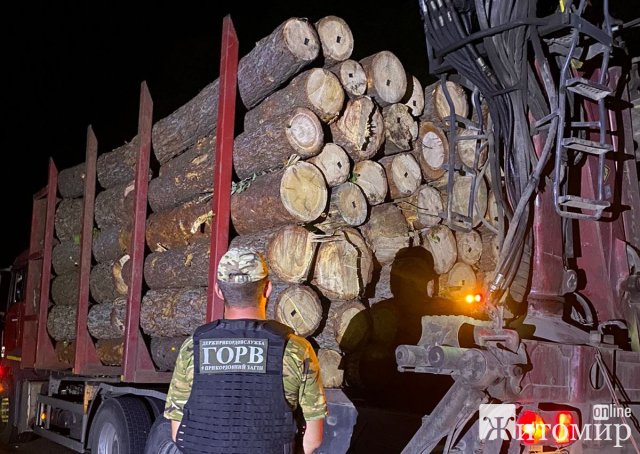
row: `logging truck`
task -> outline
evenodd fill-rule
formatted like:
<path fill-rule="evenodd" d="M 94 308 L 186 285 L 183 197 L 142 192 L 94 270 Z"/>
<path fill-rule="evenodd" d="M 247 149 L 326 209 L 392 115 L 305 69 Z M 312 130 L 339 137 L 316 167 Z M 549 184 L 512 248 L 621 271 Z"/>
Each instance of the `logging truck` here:
<path fill-rule="evenodd" d="M 98 140 L 89 126 L 85 162 L 59 172 L 50 160 L 47 186 L 34 195 L 29 248 L 2 274 L 1 287 L 6 294 L 0 368 L 0 439 L 7 444 L 35 434 L 82 453 L 144 453 L 148 434 L 168 425 L 161 415 L 177 350 L 198 325 L 222 317 L 224 305 L 212 291 L 217 261 L 230 245 L 254 247 L 266 257 L 273 287 L 267 314 L 309 339 L 317 350 L 329 406 L 321 452 L 486 452 L 638 452 L 640 403 L 640 194 L 631 111 L 637 96 L 638 64 L 627 53 L 622 36 L 638 22 L 618 23 L 609 15 L 608 2 L 541 2 L 516 0 L 443 2 L 417 1 L 424 23 L 431 84 L 410 75 L 393 52 L 385 50 L 355 60 L 353 32 L 342 18 L 328 15 L 314 23 L 294 17 L 285 21 L 241 59 L 231 18 L 224 18 L 219 77 L 171 115 L 155 121 L 149 88 L 142 82 L 137 135 L 119 148 L 98 154 Z M 242 131 L 236 131 L 236 92 L 246 111 Z M 167 444 L 157 452 L 175 453 Z"/>

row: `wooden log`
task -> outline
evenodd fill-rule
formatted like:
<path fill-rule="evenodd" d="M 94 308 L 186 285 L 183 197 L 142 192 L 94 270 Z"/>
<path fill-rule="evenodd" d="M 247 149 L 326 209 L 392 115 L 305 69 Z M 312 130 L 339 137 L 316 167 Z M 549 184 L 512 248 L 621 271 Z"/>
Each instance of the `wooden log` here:
<path fill-rule="evenodd" d="M 327 68 L 330 71 L 336 75 L 340 81 L 348 97 L 353 98 L 364 95 L 367 87 L 367 77 L 365 72 L 360 63 L 354 60 L 348 59 Z"/>
<path fill-rule="evenodd" d="M 271 273 L 284 282 L 293 283 L 302 283 L 308 279 L 316 255 L 317 245 L 314 235 L 308 230 L 303 227 L 296 225 L 287 225 L 276 230 L 270 235 L 264 248 L 258 251 L 264 251 L 265 256 Z"/>
<path fill-rule="evenodd" d="M 451 230 L 447 227 L 443 225 L 437 225 L 433 227 L 425 230 L 420 233 L 421 245 L 432 254 L 434 261 L 434 269 L 437 274 L 442 274 L 446 273 L 450 270 L 457 260 L 457 245 L 455 237 Z"/>
<path fill-rule="evenodd" d="M 349 26 L 343 19 L 335 16 L 327 16 L 320 19 L 315 25 L 320 41 L 326 67 L 349 58 L 353 52 L 354 42 L 353 35 Z"/>
<path fill-rule="evenodd" d="M 428 185 L 422 185 L 413 195 L 401 201 L 398 205 L 406 219 L 410 227 L 414 230 L 421 230 L 439 224 L 442 220 L 439 215 L 445 210 L 440 192 L 434 188 Z"/>
<path fill-rule="evenodd" d="M 328 210 L 322 215 L 320 222 L 314 226 L 326 233 L 330 233 L 341 227 L 350 226 L 358 226 L 365 222 L 368 212 L 368 206 L 366 198 L 360 187 L 354 183 L 346 182 L 338 186 L 331 189 L 331 191 Z"/>
<path fill-rule="evenodd" d="M 390 263 L 376 269 L 373 279 L 370 285 L 366 288 L 364 296 L 368 299 L 368 303 L 371 308 L 386 300 L 388 300 L 394 297 L 393 290 L 391 284 L 392 271 L 393 267 L 393 263 Z"/>
<path fill-rule="evenodd" d="M 389 345 L 393 345 L 399 325 L 400 317 L 400 313 L 393 301 L 383 301 L 371 306 L 369 312 L 372 322 L 370 342 L 374 342 L 378 344 Z"/>
<path fill-rule="evenodd" d="M 56 209 L 54 221 L 56 237 L 61 241 L 71 240 L 75 240 L 79 242 L 82 224 L 83 200 L 82 198 L 77 198 L 73 199 L 62 199 Z"/>
<path fill-rule="evenodd" d="M 94 301 L 98 303 L 106 303 L 111 302 L 119 297 L 127 295 L 128 290 L 128 286 L 123 275 L 123 268 L 129 259 L 127 255 L 118 260 L 98 264 L 92 268 L 90 276 L 90 294 Z"/>
<path fill-rule="evenodd" d="M 318 37 L 312 26 L 302 19 L 292 18 L 284 22 L 268 36 L 259 41 L 253 49 L 238 62 L 238 88 L 242 102 L 248 109 L 254 106 L 316 58 L 320 48 Z M 207 86 L 191 100 L 171 114 L 157 122 L 153 127 L 152 136 L 154 152 L 158 161 L 162 164 L 192 145 L 198 140 L 215 132 L 217 118 L 219 89 L 219 81 L 215 80 Z"/>
<path fill-rule="evenodd" d="M 235 138 L 234 142 L 233 161 L 236 174 L 241 180 L 263 172 L 283 168 L 292 155 L 299 155 L 303 160 L 317 155 L 321 150 L 324 143 L 324 136 L 321 124 L 317 117 L 311 110 L 302 107 L 298 107 L 280 116 L 272 118 L 262 123 L 255 129 L 246 130 Z"/>
<path fill-rule="evenodd" d="M 401 101 L 404 104 L 409 107 L 411 115 L 417 118 L 421 116 L 424 110 L 425 99 L 424 98 L 424 90 L 419 80 L 415 76 L 407 77 L 408 86 L 405 95 Z"/>
<path fill-rule="evenodd" d="M 80 163 L 80 164 L 60 171 L 58 175 L 58 191 L 63 198 L 71 198 L 82 197 L 84 194 L 84 184 L 86 175 L 85 168 L 86 168 L 85 163 Z"/>
<path fill-rule="evenodd" d="M 160 176 L 151 180 L 149 184 L 149 204 L 152 210 L 156 212 L 172 208 L 206 194 L 213 192 L 213 178 L 216 136 L 208 136 L 198 141 L 193 147 L 182 155 L 174 158 L 177 162 L 173 164 L 171 170 L 162 172 Z"/>
<path fill-rule="evenodd" d="M 489 190 L 487 198 L 487 210 L 485 216 L 485 220 L 489 222 L 493 227 L 497 229 L 499 225 L 499 215 L 497 202 L 493 191 Z"/>
<path fill-rule="evenodd" d="M 132 223 L 133 217 L 133 209 L 135 194 L 134 187 L 134 183 L 130 182 L 102 191 L 96 195 L 94 217 L 98 228 L 102 229 L 111 226 L 128 226 Z"/>
<path fill-rule="evenodd" d="M 108 226 L 102 229 L 94 231 L 92 249 L 94 258 L 98 262 L 107 262 L 115 260 L 131 252 L 131 226 L 116 226 Z"/>
<path fill-rule="evenodd" d="M 235 248 L 239 247 L 250 248 L 263 255 L 268 262 L 270 271 L 271 271 L 271 265 L 269 261 L 267 250 L 267 246 L 271 238 L 279 231 L 281 227 L 276 227 L 278 228 L 269 229 L 256 232 L 246 235 L 238 235 L 233 238 L 230 243 L 229 248 Z"/>
<path fill-rule="evenodd" d="M 181 347 L 187 338 L 183 336 L 178 337 L 151 337 L 150 348 L 152 358 L 158 370 L 163 371 L 173 371 Z"/>
<path fill-rule="evenodd" d="M 75 342 L 71 341 L 57 341 L 54 348 L 55 354 L 58 361 L 64 363 L 69 364 L 73 364 L 75 357 Z"/>
<path fill-rule="evenodd" d="M 280 322 L 292 328 L 296 334 L 303 337 L 307 337 L 316 331 L 320 325 L 323 317 L 323 311 L 319 296 L 312 288 L 302 285 L 292 285 L 280 293 L 275 301 L 274 311 L 275 319 Z"/>
<path fill-rule="evenodd" d="M 482 244 L 482 253 L 478 265 L 479 271 L 488 272 L 495 270 L 497 265 L 501 247 L 498 236 L 489 232 L 485 233 L 481 234 Z"/>
<path fill-rule="evenodd" d="M 373 280 L 374 260 L 373 253 L 362 235 L 356 228 L 348 227 L 343 227 L 334 234 L 338 236 L 342 235 L 343 238 L 357 249 L 358 253 L 358 272 L 361 288 L 364 289 Z"/>
<path fill-rule="evenodd" d="M 447 119 L 450 114 L 450 108 L 442 88 L 441 82 L 439 81 L 426 87 L 424 96 L 425 100 L 425 107 L 422 118 L 428 121 L 441 121 L 447 124 Z M 447 89 L 452 99 L 455 114 L 467 119 L 469 112 L 469 102 L 467 94 L 462 86 L 452 81 L 447 81 L 446 84 Z"/>
<path fill-rule="evenodd" d="M 285 169 L 258 177 L 245 189 L 241 192 L 235 192 L 231 197 L 231 218 L 236 231 L 240 234 L 247 234 L 285 224 L 311 222 L 317 219 L 325 209 L 327 205 L 328 192 L 322 173 L 314 165 L 304 162 L 298 162 Z"/>
<path fill-rule="evenodd" d="M 153 337 L 158 336 L 171 337 L 192 335 L 196 328 L 205 323 L 205 318 L 207 299 L 207 288 L 195 288 L 149 290 L 142 299 L 141 318 L 141 327 L 146 334 Z"/>
<path fill-rule="evenodd" d="M 458 260 L 459 260 L 469 265 L 474 266 L 480 259 L 482 252 L 482 240 L 480 234 L 472 229 L 470 232 L 456 232 L 455 234 L 457 245 L 457 250 Z"/>
<path fill-rule="evenodd" d="M 126 313 L 127 297 L 118 297 L 112 302 L 98 304 L 94 304 L 89 310 L 87 322 L 87 327 L 90 334 L 97 339 L 114 339 L 121 338 L 125 333 Z"/>
<path fill-rule="evenodd" d="M 333 143 L 327 143 L 318 155 L 307 160 L 320 169 L 324 177 L 328 187 L 335 187 L 347 181 L 350 173 L 350 163 L 349 158 L 345 151 L 338 145 Z"/>
<path fill-rule="evenodd" d="M 481 148 L 479 154 L 477 163 L 475 163 L 476 144 L 481 147 L 485 144 L 486 140 L 470 139 L 472 140 L 467 139 L 463 140 L 459 140 L 457 146 L 458 155 L 463 164 L 472 169 L 479 169 L 486 163 L 488 147 Z M 457 131 L 460 139 L 467 137 L 477 136 L 480 132 L 469 129 L 460 129 Z"/>
<path fill-rule="evenodd" d="M 438 294 L 442 297 L 448 298 L 457 301 L 464 301 L 466 296 L 470 294 L 475 294 L 477 289 L 477 281 L 475 273 L 470 265 L 462 262 L 456 262 L 448 273 L 442 274 L 439 278 L 439 287 Z"/>
<path fill-rule="evenodd" d="M 339 80 L 332 72 L 321 68 L 313 68 L 298 75 L 284 88 L 272 94 L 259 105 L 246 113 L 244 120 L 244 130 L 258 129 L 259 125 L 273 118 L 284 114 L 297 107 L 306 107 L 315 113 L 322 122 L 329 122 L 334 121 L 343 107 L 345 95 Z"/>
<path fill-rule="evenodd" d="M 146 243 L 152 251 L 161 251 L 189 244 L 202 238 L 209 238 L 213 217 L 211 202 L 211 195 L 207 194 L 195 198 L 176 207 L 150 214 L 146 223 Z"/>
<path fill-rule="evenodd" d="M 52 263 L 56 274 L 59 275 L 74 271 L 78 268 L 80 260 L 80 243 L 73 240 L 67 240 L 59 243 L 53 248 L 52 255 Z"/>
<path fill-rule="evenodd" d="M 365 307 L 362 303 L 355 301 L 332 301 L 328 317 L 329 319 L 327 323 L 331 322 L 335 338 L 341 350 L 345 352 L 352 352 L 365 345 L 369 338 L 371 330 L 371 322 L 370 315 Z"/>
<path fill-rule="evenodd" d="M 360 229 L 371 249 L 378 263 L 382 265 L 393 262 L 396 255 L 400 250 L 410 245 L 409 227 L 400 209 L 394 203 L 388 203 L 372 207 L 369 219 Z"/>
<path fill-rule="evenodd" d="M 52 280 L 51 287 L 51 298 L 54 303 L 60 305 L 77 305 L 78 299 L 79 277 L 79 271 L 78 269 L 57 276 Z"/>
<path fill-rule="evenodd" d="M 388 184 L 386 174 L 383 166 L 377 162 L 370 160 L 363 160 L 355 164 L 353 168 L 351 180 L 361 188 L 367 200 L 370 205 L 378 205 L 384 202 L 388 193 Z"/>
<path fill-rule="evenodd" d="M 144 274 L 145 282 L 150 289 L 194 287 L 204 287 L 208 285 L 208 275 L 210 251 L 208 238 L 203 238 L 185 246 L 181 246 L 162 252 L 153 252 L 146 257 L 144 265 Z"/>
<path fill-rule="evenodd" d="M 418 190 L 422 181 L 422 175 L 420 167 L 413 155 L 409 153 L 400 153 L 393 156 L 386 156 L 378 161 L 384 167 L 391 199 L 398 199 L 410 196 Z"/>
<path fill-rule="evenodd" d="M 414 152 L 426 181 L 433 181 L 442 177 L 446 172 L 445 167 L 448 162 L 449 156 L 449 148 L 447 139 L 442 129 L 437 126 L 433 123 L 424 121 L 419 123 L 419 127 L 418 138 Z"/>
<path fill-rule="evenodd" d="M 330 240 L 320 244 L 317 254 L 312 283 L 327 299 L 346 301 L 358 297 L 363 289 L 359 271 L 359 252 L 357 248 L 343 237 L 333 236 Z"/>
<path fill-rule="evenodd" d="M 122 364 L 124 348 L 124 342 L 122 338 L 118 339 L 99 339 L 96 343 L 96 353 L 102 364 L 109 366 L 119 366 Z"/>
<path fill-rule="evenodd" d="M 330 125 L 333 142 L 343 147 L 349 156 L 356 162 L 372 158 L 382 146 L 384 139 L 384 121 L 379 107 L 367 96 L 361 96 L 348 101 L 343 114 L 336 122 Z"/>
<path fill-rule="evenodd" d="M 385 137 L 385 141 L 383 149 L 385 155 L 390 155 L 401 152 L 411 150 L 418 135 L 418 124 L 411 114 L 410 108 L 404 104 L 400 103 L 388 105 L 382 110 L 384 125 Z"/>
<path fill-rule="evenodd" d="M 57 341 L 74 341 L 76 336 L 75 330 L 77 311 L 76 306 L 66 305 L 55 305 L 50 309 L 47 321 L 47 329 L 50 336 Z"/>
<path fill-rule="evenodd" d="M 473 181 L 473 177 L 467 175 L 463 176 L 459 175 L 455 175 L 452 193 L 451 195 L 452 199 L 451 205 L 452 211 L 467 216 L 469 208 L 470 199 L 473 189 L 472 185 Z M 476 178 L 475 197 L 473 205 L 473 212 L 472 224 L 475 228 L 480 224 L 486 213 L 487 207 L 487 187 L 484 179 Z"/>
<path fill-rule="evenodd" d="M 407 76 L 403 66 L 399 59 L 391 51 L 382 51 L 360 60 L 360 62 L 367 76 L 367 92 L 371 97 L 375 98 L 379 105 L 383 107 L 390 104 L 397 103 L 404 97 L 407 90 Z"/>
<path fill-rule="evenodd" d="M 98 157 L 96 166 L 98 182 L 102 188 L 107 189 L 127 183 L 135 179 L 135 169 L 137 160 L 138 144 L 138 140 L 135 136 L 131 141 L 122 145 L 109 152 L 100 154 Z"/>
<path fill-rule="evenodd" d="M 320 366 L 320 373 L 322 377 L 323 384 L 325 388 L 342 388 L 344 377 L 344 371 L 342 368 L 341 363 L 343 358 L 340 352 L 334 350 L 324 349 L 320 349 L 318 352 L 318 359 Z"/>

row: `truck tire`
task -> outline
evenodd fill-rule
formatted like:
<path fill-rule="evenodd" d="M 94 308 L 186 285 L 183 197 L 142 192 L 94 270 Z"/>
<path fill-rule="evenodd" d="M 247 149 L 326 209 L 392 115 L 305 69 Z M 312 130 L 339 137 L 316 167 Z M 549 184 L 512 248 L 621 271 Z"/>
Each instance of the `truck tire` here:
<path fill-rule="evenodd" d="M 138 454 L 144 451 L 146 441 L 151 425 L 151 416 L 143 401 L 137 397 L 127 396 L 122 396 L 105 400 L 99 407 L 91 429 L 90 445 L 92 454 Z"/>
<path fill-rule="evenodd" d="M 149 396 L 144 398 L 147 402 L 152 416 L 152 420 L 155 421 L 164 411 L 165 401 Z"/>
<path fill-rule="evenodd" d="M 171 422 L 163 416 L 159 415 L 151 428 L 144 453 L 145 454 L 182 454 L 182 452 L 173 441 L 171 437 Z"/>

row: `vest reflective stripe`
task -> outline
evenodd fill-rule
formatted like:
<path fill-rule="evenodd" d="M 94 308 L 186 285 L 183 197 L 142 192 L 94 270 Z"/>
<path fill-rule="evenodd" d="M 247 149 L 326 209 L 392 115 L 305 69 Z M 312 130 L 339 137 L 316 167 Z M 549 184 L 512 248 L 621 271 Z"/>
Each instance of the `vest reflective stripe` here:
<path fill-rule="evenodd" d="M 283 355 L 291 329 L 274 321 L 248 320 L 219 320 L 198 328 L 194 334 L 194 379 L 190 396 L 184 408 L 184 415 L 178 435 L 178 445 L 185 454 L 240 454 L 251 453 L 280 454 L 290 451 L 295 435 L 295 425 L 292 412 L 285 398 L 282 379 Z M 266 345 L 266 368 L 259 373 L 227 371 L 228 367 L 244 362 L 259 371 L 265 366 L 261 362 L 261 350 L 251 351 L 251 345 Z M 201 346 L 213 346 L 205 354 L 204 363 L 201 353 Z M 221 352 L 219 345 L 224 346 Z"/>

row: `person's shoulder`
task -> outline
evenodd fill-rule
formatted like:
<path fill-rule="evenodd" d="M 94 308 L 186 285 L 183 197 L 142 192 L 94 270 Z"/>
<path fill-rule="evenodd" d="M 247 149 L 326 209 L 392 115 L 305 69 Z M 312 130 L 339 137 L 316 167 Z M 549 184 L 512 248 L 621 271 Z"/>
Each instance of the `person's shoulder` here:
<path fill-rule="evenodd" d="M 292 333 L 289 337 L 286 348 L 285 353 L 287 355 L 298 357 L 302 359 L 308 356 L 308 350 L 312 349 L 311 345 L 308 340 L 302 337 Z"/>

